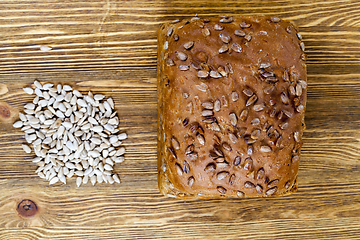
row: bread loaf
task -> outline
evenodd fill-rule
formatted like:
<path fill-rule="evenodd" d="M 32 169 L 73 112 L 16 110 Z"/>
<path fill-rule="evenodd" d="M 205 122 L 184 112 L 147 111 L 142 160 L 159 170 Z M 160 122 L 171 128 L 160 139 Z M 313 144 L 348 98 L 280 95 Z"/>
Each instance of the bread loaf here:
<path fill-rule="evenodd" d="M 275 17 L 261 16 L 244 16 L 236 17 L 222 16 L 218 18 L 205 19 L 196 17 L 189 20 L 175 21 L 163 24 L 158 33 L 158 177 L 160 192 L 167 196 L 184 199 L 195 198 L 254 197 L 282 196 L 296 191 L 302 134 L 305 128 L 304 119 L 307 84 L 304 45 L 301 41 L 301 36 L 293 23 Z"/>

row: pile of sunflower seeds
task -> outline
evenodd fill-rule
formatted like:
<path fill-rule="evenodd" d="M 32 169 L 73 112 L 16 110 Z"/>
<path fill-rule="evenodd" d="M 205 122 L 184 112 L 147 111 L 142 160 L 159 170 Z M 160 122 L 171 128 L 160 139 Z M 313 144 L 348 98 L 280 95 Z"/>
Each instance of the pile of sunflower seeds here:
<path fill-rule="evenodd" d="M 82 184 L 86 184 L 89 180 L 93 185 L 104 182 L 112 184 L 121 182 L 118 175 L 113 172 L 114 164 L 124 162 L 125 147 L 121 147 L 121 141 L 127 138 L 127 133 L 120 133 L 118 128 L 119 122 L 116 111 L 114 111 L 114 102 L 110 97 L 105 101 L 105 96 L 101 94 L 93 95 L 89 90 L 88 95 L 84 95 L 70 86 L 58 84 L 55 88 L 54 84 L 48 83 L 42 85 L 39 81 L 34 81 L 35 89 L 29 88 L 22 89 L 29 95 L 36 94 L 32 104 L 25 104 L 25 113 L 19 113 L 20 121 L 15 122 L 13 126 L 25 132 L 25 139 L 28 144 L 21 145 L 25 152 L 30 154 L 33 148 L 36 157 L 31 161 L 39 166 L 36 171 L 39 177 L 48 180 L 50 185 L 54 184 L 60 181 L 66 185 L 66 178 L 77 176 L 76 183 L 78 187 Z"/>

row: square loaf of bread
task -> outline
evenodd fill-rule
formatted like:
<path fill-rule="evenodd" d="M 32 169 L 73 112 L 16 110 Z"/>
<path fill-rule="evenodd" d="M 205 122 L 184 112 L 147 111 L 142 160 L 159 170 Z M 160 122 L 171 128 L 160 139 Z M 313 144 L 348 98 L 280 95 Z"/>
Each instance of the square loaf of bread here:
<path fill-rule="evenodd" d="M 305 128 L 304 119 L 307 86 L 304 47 L 301 37 L 293 23 L 275 17 L 261 16 L 243 16 L 237 17 L 221 16 L 217 18 L 204 19 L 196 17 L 189 20 L 175 21 L 163 24 L 158 33 L 158 178 L 160 191 L 167 196 L 185 199 L 190 198 L 259 197 L 282 196 L 296 191 L 302 134 Z"/>

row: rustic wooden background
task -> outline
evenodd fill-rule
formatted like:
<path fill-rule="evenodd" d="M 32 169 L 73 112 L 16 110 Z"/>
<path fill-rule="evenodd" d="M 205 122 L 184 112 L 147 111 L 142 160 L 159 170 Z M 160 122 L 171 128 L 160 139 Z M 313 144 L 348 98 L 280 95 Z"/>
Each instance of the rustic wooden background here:
<path fill-rule="evenodd" d="M 0 0 L 0 195 L 0 239 L 162 239 L 360 239 L 360 64 L 360 0 L 289 0 L 275 1 L 253 0 L 219 1 L 153 0 L 114 1 L 82 0 Z M 196 15 L 203 16 L 254 14 L 273 14 L 295 22 L 299 26 L 304 39 L 308 56 L 308 101 L 306 115 L 307 129 L 304 136 L 304 144 L 299 176 L 299 192 L 288 197 L 269 199 L 247 199 L 182 201 L 162 197 L 157 188 L 156 147 L 156 30 L 163 21 Z M 80 90 L 90 90 L 112 96 L 121 119 L 120 128 L 128 133 L 129 139 L 124 142 L 127 150 L 125 162 L 116 166 L 123 184 L 75 187 L 75 179 L 70 180 L 68 185 L 57 184 L 52 187 L 34 174 L 36 167 L 31 162 L 32 156 L 25 154 L 21 148 L 24 139 L 20 131 L 10 126 L 16 120 L 11 117 L 32 99 L 21 91 L 22 87 L 30 86 L 35 79 L 45 82 L 68 83 Z M 38 213 L 33 217 L 20 217 L 16 210 L 18 203 L 24 199 L 30 199 L 38 205 Z M 51 46 L 51 51 L 41 51 L 39 46 Z M 10 108 L 10 117 L 5 116 Z"/>

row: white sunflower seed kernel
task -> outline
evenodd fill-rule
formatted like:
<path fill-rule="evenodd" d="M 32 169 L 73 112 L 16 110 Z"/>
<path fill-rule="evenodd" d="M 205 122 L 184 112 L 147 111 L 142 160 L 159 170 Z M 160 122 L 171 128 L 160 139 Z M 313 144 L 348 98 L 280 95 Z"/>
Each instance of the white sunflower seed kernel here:
<path fill-rule="evenodd" d="M 58 182 L 59 180 L 59 178 L 58 177 L 54 177 L 49 181 L 49 185 L 52 185 Z"/>
<path fill-rule="evenodd" d="M 96 175 L 94 175 L 90 177 L 90 180 L 93 186 L 96 184 L 97 179 Z"/>
<path fill-rule="evenodd" d="M 124 140 L 127 139 L 127 134 L 125 133 L 121 133 L 118 135 L 118 139 L 120 140 Z"/>
<path fill-rule="evenodd" d="M 113 178 L 116 183 L 120 183 L 120 179 L 119 179 L 118 175 L 115 174 L 111 176 L 113 177 Z"/>
<path fill-rule="evenodd" d="M 23 122 L 22 121 L 18 121 L 14 123 L 13 126 L 15 128 L 21 128 L 23 126 Z"/>
<path fill-rule="evenodd" d="M 27 145 L 23 144 L 22 145 L 23 150 L 27 153 L 30 153 L 31 152 L 31 148 Z"/>
<path fill-rule="evenodd" d="M 23 88 L 23 91 L 27 94 L 32 95 L 34 92 L 35 91 L 31 88 Z"/>
<path fill-rule="evenodd" d="M 115 182 L 113 178 L 112 179 L 111 175 L 107 175 L 106 177 L 109 183 L 112 184 Z"/>
<path fill-rule="evenodd" d="M 77 177 L 76 182 L 77 188 L 78 186 L 79 188 L 82 183 L 82 178 L 81 177 Z"/>
<path fill-rule="evenodd" d="M 112 157 L 112 161 L 113 159 L 115 163 L 120 163 L 124 162 L 125 158 L 122 156 L 118 157 Z"/>

